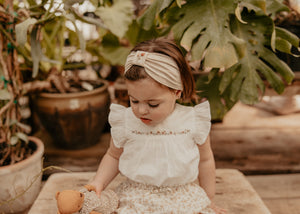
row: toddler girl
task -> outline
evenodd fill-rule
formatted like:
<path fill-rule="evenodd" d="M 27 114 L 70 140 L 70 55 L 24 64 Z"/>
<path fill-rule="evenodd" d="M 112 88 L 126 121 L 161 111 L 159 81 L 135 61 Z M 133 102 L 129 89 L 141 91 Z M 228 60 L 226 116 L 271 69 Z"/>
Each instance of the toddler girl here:
<path fill-rule="evenodd" d="M 189 99 L 195 95 L 195 87 L 193 78 L 190 68 L 180 50 L 175 43 L 165 39 L 157 39 L 140 43 L 132 51 L 127 58 L 124 74 L 130 100 L 131 107 L 127 108 L 113 103 L 110 108 L 109 121 L 111 128 L 112 139 L 108 150 L 101 162 L 95 177 L 91 184 L 95 186 L 98 194 L 104 189 L 119 172 L 127 177 L 127 181 L 121 184 L 116 191 L 120 198 L 120 206 L 117 213 L 124 214 L 144 213 L 169 214 L 189 214 L 200 213 L 204 214 L 223 213 L 224 210 L 217 208 L 209 201 L 213 199 L 215 192 L 215 167 L 214 160 L 210 145 L 209 134 L 211 125 L 210 120 L 210 109 L 207 101 L 193 107 L 189 107 L 176 104 L 178 98 Z M 198 179 L 200 186 L 194 183 Z"/>

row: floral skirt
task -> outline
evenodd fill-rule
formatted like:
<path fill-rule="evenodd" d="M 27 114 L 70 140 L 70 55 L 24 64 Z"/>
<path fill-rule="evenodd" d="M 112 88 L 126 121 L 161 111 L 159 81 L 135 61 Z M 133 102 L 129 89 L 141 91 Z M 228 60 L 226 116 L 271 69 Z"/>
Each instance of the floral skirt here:
<path fill-rule="evenodd" d="M 119 196 L 120 200 L 120 204 L 117 213 L 120 214 L 189 214 L 215 214 L 215 212 L 209 207 L 210 201 L 205 192 L 199 185 L 195 183 L 191 183 L 183 185 L 174 186 L 166 187 L 159 187 L 138 183 L 128 179 L 117 187 L 116 192 Z"/>

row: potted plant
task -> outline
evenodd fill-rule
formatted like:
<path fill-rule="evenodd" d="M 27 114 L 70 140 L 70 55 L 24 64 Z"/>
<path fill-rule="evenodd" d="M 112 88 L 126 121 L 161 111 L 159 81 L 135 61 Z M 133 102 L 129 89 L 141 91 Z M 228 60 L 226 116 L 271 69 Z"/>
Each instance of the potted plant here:
<path fill-rule="evenodd" d="M 40 5 L 33 1 L 29 1 L 20 8 L 27 16 L 22 17 L 17 26 L 17 46 L 19 49 L 19 54 L 24 58 L 23 69 L 23 73 L 29 68 L 31 75 L 26 77 L 23 89 L 27 93 L 39 92 L 32 96 L 33 102 L 33 111 L 37 113 L 41 122 L 52 137 L 54 143 L 60 147 L 68 149 L 77 149 L 86 147 L 97 143 L 105 124 L 106 124 L 109 104 L 108 83 L 100 78 L 96 78 L 90 68 L 102 64 L 103 69 L 107 68 L 108 61 L 101 54 L 101 52 L 94 51 L 93 46 L 97 46 L 102 43 L 102 39 L 106 40 L 110 36 L 105 36 L 106 32 L 113 32 L 118 35 L 123 34 L 126 29 L 122 22 L 116 24 L 116 20 L 105 20 L 105 17 L 112 17 L 111 12 L 117 13 L 125 18 L 126 22 L 131 21 L 125 16 L 128 16 L 128 8 L 132 7 L 131 1 L 117 1 L 113 5 L 106 1 L 102 4 L 95 3 L 95 13 L 101 13 L 101 17 L 106 24 L 97 16 L 91 17 L 84 16 L 74 4 L 77 3 L 83 4 L 90 1 L 42 1 Z M 96 28 L 99 34 L 103 34 L 94 39 L 85 39 L 78 25 L 79 20 L 82 23 L 88 23 Z M 85 77 L 92 74 L 93 80 Z M 105 26 L 110 25 L 110 30 Z M 82 68 L 86 71 L 82 74 Z M 89 68 L 91 72 L 86 72 Z"/>
<path fill-rule="evenodd" d="M 15 19 L 11 2 L 6 0 L 5 4 L 0 6 L 0 17 L 1 23 L 0 28 L 1 32 L 0 37 L 0 75 L 1 79 L 0 84 L 0 170 L 0 213 L 14 213 L 26 210 L 34 201 L 40 191 L 41 183 L 42 159 L 44 150 L 44 146 L 41 140 L 35 137 L 27 136 L 30 132 L 30 127 L 23 122 L 21 112 L 22 87 L 23 83 L 18 61 L 16 49 L 12 45 L 15 41 L 14 26 L 15 28 Z"/>

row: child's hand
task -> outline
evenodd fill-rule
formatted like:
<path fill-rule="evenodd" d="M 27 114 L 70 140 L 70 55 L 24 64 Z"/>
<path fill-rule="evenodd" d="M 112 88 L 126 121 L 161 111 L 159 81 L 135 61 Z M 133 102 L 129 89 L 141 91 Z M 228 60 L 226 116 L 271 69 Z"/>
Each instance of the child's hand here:
<path fill-rule="evenodd" d="M 213 203 L 211 203 L 210 207 L 213 209 L 216 214 L 227 214 L 227 210 L 219 207 L 217 206 Z"/>
<path fill-rule="evenodd" d="M 84 186 L 89 190 L 87 191 L 95 191 L 97 196 L 100 197 L 101 191 L 102 193 L 103 188 L 100 184 L 99 186 L 99 183 L 95 181 L 93 181 L 88 184 Z"/>

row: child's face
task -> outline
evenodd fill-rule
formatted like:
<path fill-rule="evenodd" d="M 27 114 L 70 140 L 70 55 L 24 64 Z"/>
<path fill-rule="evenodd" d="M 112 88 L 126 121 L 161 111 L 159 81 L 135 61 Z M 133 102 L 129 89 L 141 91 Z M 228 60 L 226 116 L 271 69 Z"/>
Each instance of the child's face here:
<path fill-rule="evenodd" d="M 132 81 L 126 80 L 126 83 L 131 104 L 132 110 L 135 116 L 147 125 L 154 126 L 158 124 L 168 117 L 173 111 L 175 106 L 176 100 L 181 96 L 181 91 L 177 90 L 172 90 L 167 87 L 162 85 L 150 78 L 140 79 L 142 80 Z"/>

